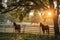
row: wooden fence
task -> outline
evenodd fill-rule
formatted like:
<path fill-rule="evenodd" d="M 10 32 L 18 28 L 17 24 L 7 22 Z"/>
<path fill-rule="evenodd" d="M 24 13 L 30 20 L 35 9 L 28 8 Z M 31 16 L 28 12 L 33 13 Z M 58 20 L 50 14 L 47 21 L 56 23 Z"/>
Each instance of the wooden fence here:
<path fill-rule="evenodd" d="M 22 32 L 26 33 L 39 34 L 43 35 L 43 33 L 41 27 L 38 26 L 40 25 L 25 25 L 21 27 L 21 33 L 24 33 Z M 15 32 L 14 27 L 11 25 L 5 25 L 1 26 L 0 24 L 0 32 L 7 32 L 11 33 Z M 49 27 L 49 33 L 50 35 L 54 35 L 54 27 L 50 26 L 52 27 Z M 60 28 L 59 26 L 59 30 L 60 32 Z"/>

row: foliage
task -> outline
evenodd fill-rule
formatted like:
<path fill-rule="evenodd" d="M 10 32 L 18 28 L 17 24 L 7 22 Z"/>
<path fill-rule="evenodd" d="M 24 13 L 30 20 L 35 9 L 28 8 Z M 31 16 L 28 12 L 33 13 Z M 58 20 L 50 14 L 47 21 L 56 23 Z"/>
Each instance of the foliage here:
<path fill-rule="evenodd" d="M 0 12 L 2 15 L 3 13 L 7 13 L 8 12 L 8 13 L 11 11 L 11 14 L 14 19 L 18 19 L 19 20 L 20 19 L 21 22 L 26 15 L 29 14 L 30 11 L 33 9 L 39 9 L 40 10 L 40 8 L 43 8 L 43 5 L 40 4 L 42 3 L 41 1 L 38 0 L 25 0 L 23 1 L 23 0 L 19 0 L 18 3 L 17 0 L 14 1 L 14 0 L 10 0 L 10 1 L 8 1 L 8 5 L 7 6 L 9 7 L 6 9 L 5 8 L 2 9 L 2 7 Z M 16 10 L 16 12 L 14 11 L 14 13 L 12 13 L 12 10 Z M 37 7 L 36 5 L 38 5 Z M 23 10 L 23 8 L 25 9 Z M 2 5 L 1 6 L 3 7 Z M 25 4 L 23 5 L 23 4 Z M 40 5 L 41 5 L 41 6 Z M 19 8 L 19 9 L 18 8 Z"/>
<path fill-rule="evenodd" d="M 2 5 L 2 0 L 0 5 L 0 14 L 3 14 L 11 11 L 17 9 L 19 6 L 20 8 L 23 7 L 25 9 L 22 11 L 22 13 L 15 15 L 16 18 L 17 18 L 17 15 L 19 15 L 18 19 L 20 19 L 21 22 L 26 15 L 29 14 L 30 11 L 35 9 L 35 10 L 40 10 L 41 11 L 42 8 L 43 10 L 49 9 L 49 8 L 53 8 L 54 10 L 56 10 L 54 9 L 54 4 L 53 3 L 55 0 L 20 0 L 18 2 L 16 0 L 15 1 L 12 1 L 13 3 L 10 4 L 6 6 L 8 6 L 8 8 L 7 9 L 5 7 L 3 7 L 3 5 Z M 55 33 L 57 33 L 57 34 L 59 33 L 59 28 L 58 28 L 58 15 L 59 15 L 59 0 L 56 0 L 57 1 L 57 15 L 53 17 L 55 17 L 55 19 L 54 19 L 54 28 L 56 32 Z M 33 3 L 31 4 L 31 3 Z M 48 7 L 48 6 L 50 6 Z M 7 3 L 8 3 L 8 2 Z M 58 32 L 58 33 L 57 32 Z"/>
<path fill-rule="evenodd" d="M 20 7 L 18 10 L 14 11 L 12 11 L 10 15 L 11 15 L 14 20 L 15 21 L 19 22 L 20 20 L 19 19 L 22 9 Z M 21 17 L 22 17 L 22 16 L 21 15 Z"/>
<path fill-rule="evenodd" d="M 37 9 L 36 11 L 35 9 L 34 14 L 31 18 L 31 22 L 34 23 L 39 23 L 40 21 L 40 14 L 39 16 Z"/>

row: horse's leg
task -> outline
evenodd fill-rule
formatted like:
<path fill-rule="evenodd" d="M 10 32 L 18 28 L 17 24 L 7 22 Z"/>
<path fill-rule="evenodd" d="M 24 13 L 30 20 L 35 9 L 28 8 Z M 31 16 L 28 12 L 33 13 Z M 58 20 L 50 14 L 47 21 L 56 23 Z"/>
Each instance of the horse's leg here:
<path fill-rule="evenodd" d="M 22 30 L 17 31 L 20 33 L 21 31 Z"/>
<path fill-rule="evenodd" d="M 17 34 L 17 30 L 15 29 L 14 33 Z"/>
<path fill-rule="evenodd" d="M 46 31 L 49 36 L 49 30 L 50 29 L 46 30 Z"/>
<path fill-rule="evenodd" d="M 20 33 L 20 30 L 17 30 L 18 33 Z"/>
<path fill-rule="evenodd" d="M 18 30 L 15 29 L 15 40 L 17 39 L 18 35 Z"/>
<path fill-rule="evenodd" d="M 19 28 L 18 33 L 20 36 L 21 31 Z"/>
<path fill-rule="evenodd" d="M 43 34 L 45 34 L 45 30 L 41 30 L 43 31 Z"/>

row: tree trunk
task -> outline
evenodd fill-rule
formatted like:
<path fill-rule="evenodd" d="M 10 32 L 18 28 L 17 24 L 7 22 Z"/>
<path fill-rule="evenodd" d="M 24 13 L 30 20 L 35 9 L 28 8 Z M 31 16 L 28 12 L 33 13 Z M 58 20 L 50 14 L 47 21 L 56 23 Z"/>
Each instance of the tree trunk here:
<path fill-rule="evenodd" d="M 57 0 L 57 11 L 56 9 L 57 12 L 54 18 L 54 27 L 55 35 L 59 35 L 59 27 L 58 22 L 59 10 L 59 0 Z"/>
<path fill-rule="evenodd" d="M 58 21 L 58 16 L 57 14 L 54 18 L 54 27 L 55 35 L 58 35 L 59 34 L 59 30 Z"/>
<path fill-rule="evenodd" d="M 59 30 L 58 21 L 59 9 L 58 5 L 59 7 L 59 0 L 57 0 L 57 7 L 55 12 L 54 10 L 54 19 L 53 17 L 54 27 L 55 35 L 58 35 L 59 34 Z M 53 1 L 54 2 L 53 0 L 49 0 L 50 4 L 50 8 L 54 9 L 55 11 L 54 7 Z M 56 13 L 56 11 L 57 11 L 57 12 Z M 56 14 L 56 15 L 55 16 L 55 14 Z"/>

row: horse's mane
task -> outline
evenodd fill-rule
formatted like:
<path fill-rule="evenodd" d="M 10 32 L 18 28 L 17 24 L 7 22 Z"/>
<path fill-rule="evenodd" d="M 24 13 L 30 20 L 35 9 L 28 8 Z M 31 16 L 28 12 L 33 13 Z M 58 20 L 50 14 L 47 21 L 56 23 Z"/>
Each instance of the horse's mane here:
<path fill-rule="evenodd" d="M 44 23 L 40 23 L 40 26 L 49 26 L 47 25 L 42 24 Z"/>
<path fill-rule="evenodd" d="M 41 22 L 40 25 L 40 26 L 44 26 Z"/>
<path fill-rule="evenodd" d="M 14 26 L 18 26 L 17 25 L 14 21 L 13 24 Z"/>

